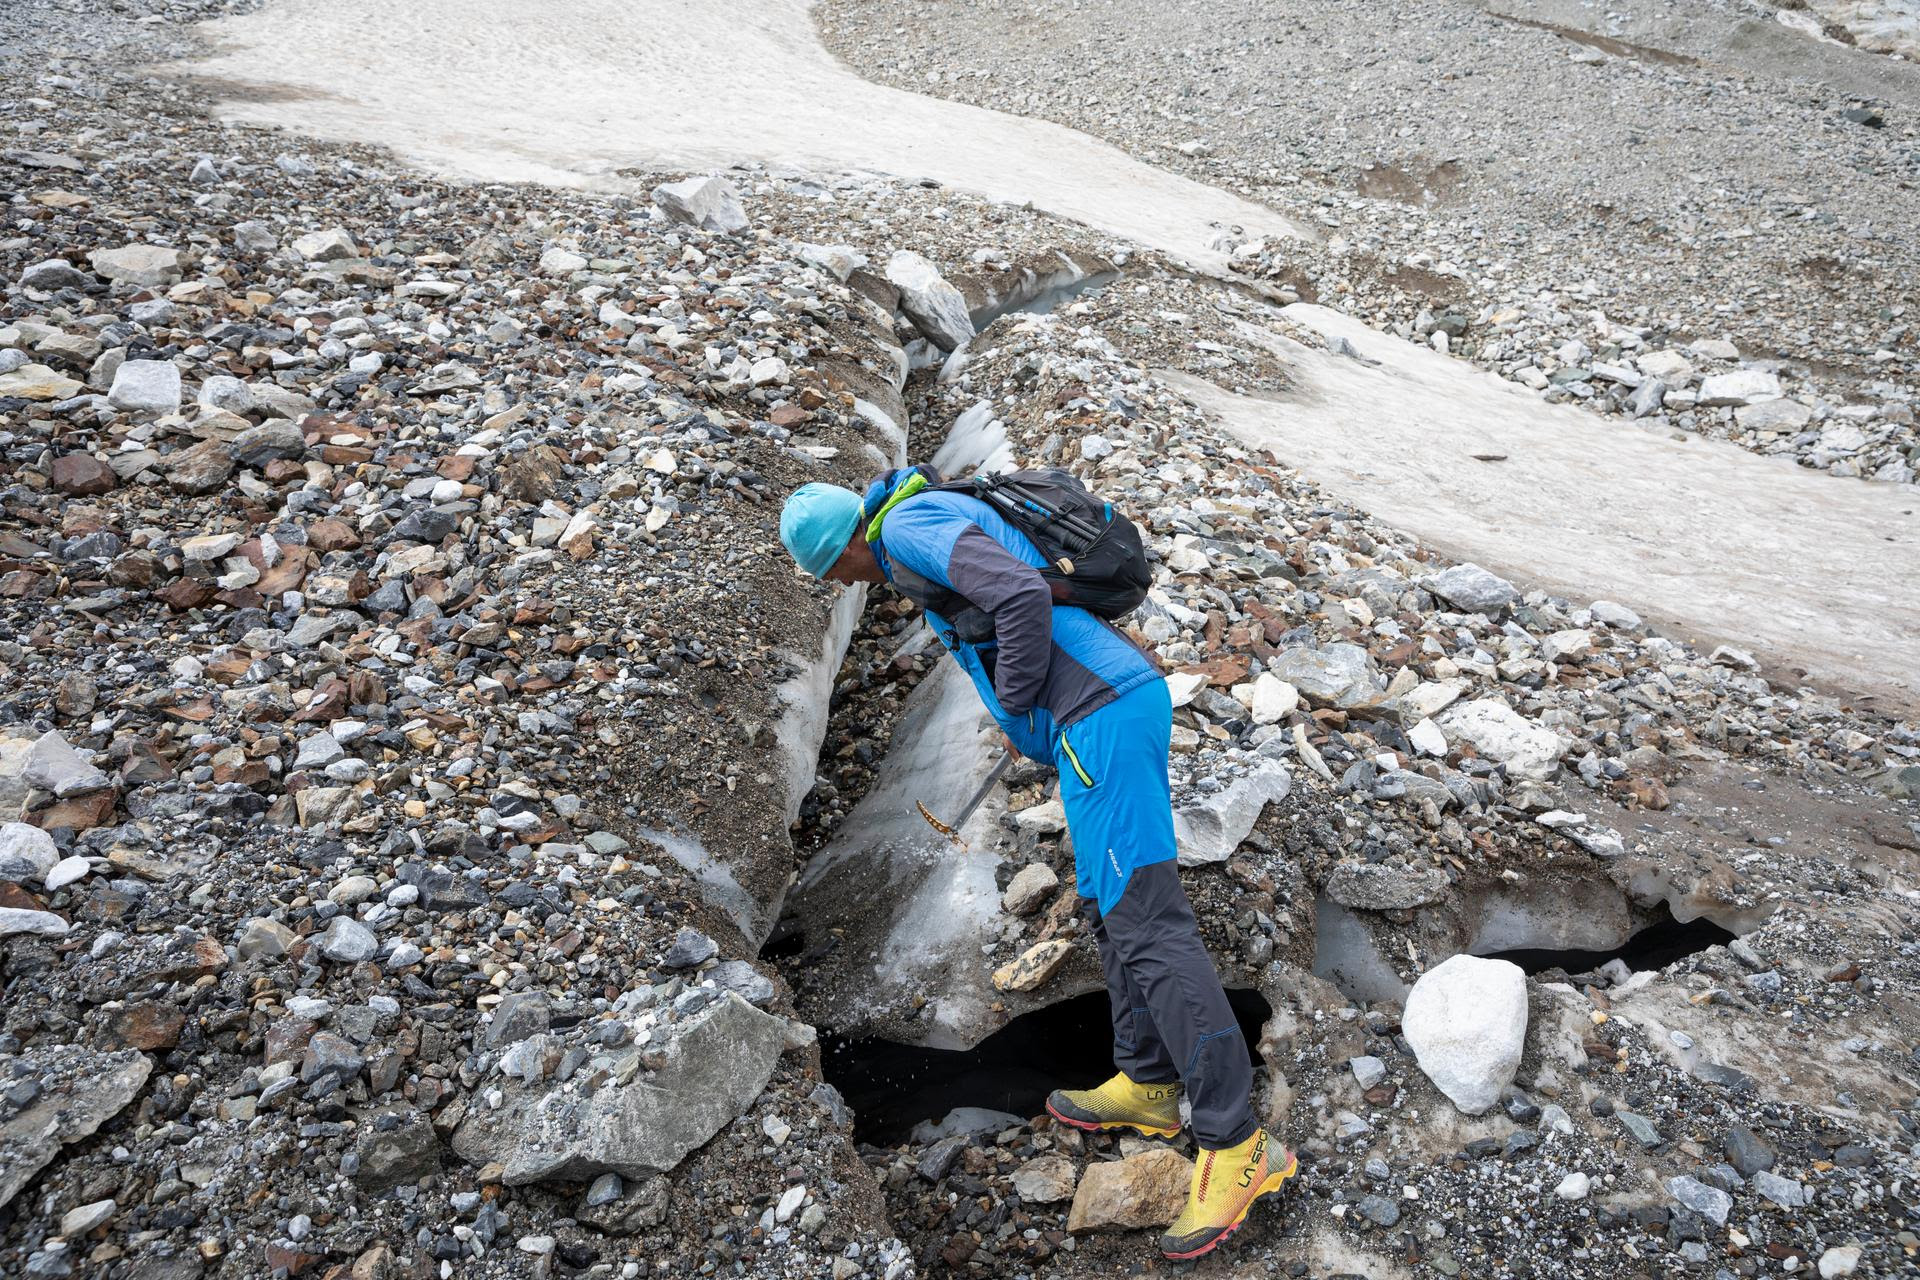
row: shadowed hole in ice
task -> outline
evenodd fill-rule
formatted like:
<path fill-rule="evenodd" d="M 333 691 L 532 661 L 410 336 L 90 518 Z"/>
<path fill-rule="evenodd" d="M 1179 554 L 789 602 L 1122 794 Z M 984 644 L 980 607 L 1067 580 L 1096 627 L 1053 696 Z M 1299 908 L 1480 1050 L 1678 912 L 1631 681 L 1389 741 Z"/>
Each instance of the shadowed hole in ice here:
<path fill-rule="evenodd" d="M 1611 950 L 1524 948 L 1480 953 L 1488 958 L 1509 960 L 1531 975 L 1556 969 L 1570 976 L 1588 973 L 1619 959 L 1630 971 L 1660 970 L 1674 962 L 1712 947 L 1734 941 L 1737 935 L 1704 918 L 1684 923 L 1676 919 L 1664 903 L 1657 908 L 1652 920 L 1635 931 L 1622 946 Z"/>
<path fill-rule="evenodd" d="M 1111 271 L 1073 278 L 1071 273 L 1061 272 L 1042 280 L 1038 291 L 1032 293 L 1016 292 L 997 304 L 983 307 L 970 315 L 977 331 L 983 331 L 996 320 L 1012 313 L 1046 314 L 1084 294 L 1097 293 L 1107 285 L 1120 278 L 1121 272 Z"/>
<path fill-rule="evenodd" d="M 921 1121 L 939 1122 L 956 1108 L 978 1108 L 1030 1118 L 1043 1114 L 1046 1095 L 1055 1087 L 1086 1088 L 1113 1075 L 1111 1007 L 1103 991 L 1085 994 L 1018 1017 L 968 1051 L 937 1050 L 880 1039 L 851 1039 L 823 1033 L 821 1043 L 824 1072 L 855 1113 L 854 1137 L 862 1142 L 887 1146 L 905 1141 Z M 1255 1062 L 1254 1046 L 1272 1010 L 1267 1001 L 1252 989 L 1230 989 L 1227 994 Z"/>

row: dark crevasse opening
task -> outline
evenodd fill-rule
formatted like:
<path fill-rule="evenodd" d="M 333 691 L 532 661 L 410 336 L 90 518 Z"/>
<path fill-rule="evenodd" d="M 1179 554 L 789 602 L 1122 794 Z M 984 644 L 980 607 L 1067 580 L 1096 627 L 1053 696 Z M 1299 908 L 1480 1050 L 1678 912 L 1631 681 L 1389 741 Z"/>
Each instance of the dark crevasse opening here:
<path fill-rule="evenodd" d="M 1568 975 L 1587 974 L 1617 959 L 1632 971 L 1657 970 L 1707 948 L 1732 942 L 1738 936 L 1705 918 L 1687 922 L 1678 921 L 1663 903 L 1651 922 L 1634 933 L 1621 947 L 1610 951 L 1566 950 L 1528 948 L 1486 953 L 1486 958 L 1509 960 L 1531 975 L 1556 969 Z"/>
<path fill-rule="evenodd" d="M 1104 992 L 1092 992 L 1017 1017 L 970 1050 L 937 1050 L 879 1039 L 852 1039 L 831 1034 L 822 1035 L 822 1060 L 827 1079 L 840 1091 L 855 1115 L 855 1140 L 880 1146 L 907 1142 L 914 1127 L 924 1121 L 937 1123 L 957 1108 L 979 1108 L 1028 1118 L 1042 1114 L 1047 1093 L 1058 1087 L 1090 1087 L 1114 1074 L 1109 1000 Z M 1227 994 L 1257 1066 L 1257 1041 L 1272 1007 L 1252 989 L 1229 989 Z"/>

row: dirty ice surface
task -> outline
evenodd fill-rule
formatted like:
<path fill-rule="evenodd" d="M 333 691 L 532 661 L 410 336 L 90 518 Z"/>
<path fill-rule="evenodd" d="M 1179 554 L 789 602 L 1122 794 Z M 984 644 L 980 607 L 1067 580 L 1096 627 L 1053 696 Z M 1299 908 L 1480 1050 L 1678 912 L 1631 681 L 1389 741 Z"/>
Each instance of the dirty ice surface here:
<path fill-rule="evenodd" d="M 1318 306 L 1298 304 L 1284 313 L 1325 336 L 1345 338 L 1362 358 L 1338 355 L 1248 327 L 1248 337 L 1268 342 L 1287 361 L 1299 385 L 1281 397 L 1241 397 L 1180 373 L 1165 374 L 1248 445 L 1267 448 L 1336 495 L 1454 555 L 1579 602 L 1611 598 L 1696 641 L 1730 643 L 1752 651 L 1771 672 L 1803 670 L 1811 680 L 1849 693 L 1874 695 L 1879 709 L 1908 715 L 1920 707 L 1920 502 L 1912 488 L 1833 477 L 1719 442 L 1603 422 L 1579 408 L 1547 405 L 1521 387 Z"/>
<path fill-rule="evenodd" d="M 215 56 L 189 70 L 229 86 L 223 115 L 339 140 L 378 143 L 431 167 L 482 180 L 580 185 L 612 180 L 619 169 L 704 168 L 753 161 L 830 171 L 857 170 L 921 177 L 998 200 L 1023 202 L 1207 266 L 1219 266 L 1225 257 L 1209 248 L 1217 223 L 1237 224 L 1253 237 L 1312 237 L 1312 233 L 1271 209 L 1133 160 L 1108 144 L 1061 126 L 925 97 L 865 82 L 831 58 L 817 39 L 805 0 L 637 4 L 608 0 L 534 6 L 515 0 L 270 0 L 260 10 L 212 23 Z"/>
<path fill-rule="evenodd" d="M 907 1032 L 888 1024 L 888 1035 L 941 1048 L 968 1048 L 998 1022 L 987 1008 L 996 999 L 981 948 L 1002 916 L 994 873 L 1003 853 L 992 838 L 1005 797 L 996 791 L 959 830 L 964 852 L 930 827 L 918 813 L 915 801 L 949 822 L 982 783 L 1001 750 L 998 736 L 966 674 L 952 661 L 941 661 L 911 695 L 874 782 L 825 849 L 808 865 L 791 896 L 791 908 L 809 939 L 844 928 L 839 950 L 848 960 L 813 997 L 823 1006 L 807 1010 L 808 1020 L 848 1033 L 909 1009 L 914 995 L 939 991 L 931 1023 L 919 1022 Z"/>

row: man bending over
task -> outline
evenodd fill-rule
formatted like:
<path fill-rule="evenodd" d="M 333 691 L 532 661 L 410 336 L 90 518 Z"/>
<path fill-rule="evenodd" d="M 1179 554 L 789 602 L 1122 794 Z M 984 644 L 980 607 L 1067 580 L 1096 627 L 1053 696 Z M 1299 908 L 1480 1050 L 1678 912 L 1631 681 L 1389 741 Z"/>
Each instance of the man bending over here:
<path fill-rule="evenodd" d="M 1172 711 L 1168 688 L 1151 661 L 1113 625 L 1077 607 L 1056 605 L 1034 544 L 985 501 L 957 492 L 919 490 L 910 469 L 888 473 L 860 496 L 835 486 L 807 483 L 789 497 L 782 512 L 781 540 L 805 572 L 832 583 L 890 584 L 925 609 L 928 622 L 971 679 L 1013 752 L 1054 763 L 1074 850 L 1077 888 L 1098 946 L 1113 1009 L 1115 1076 L 1090 1090 L 1054 1090 L 1046 1106 L 1057 1122 L 1086 1131 L 1127 1129 L 1168 1138 L 1178 1134 L 1183 1086 L 1199 1151 L 1186 1208 L 1159 1241 L 1166 1257 L 1183 1260 L 1211 1251 L 1243 1221 L 1256 1198 L 1278 1189 L 1298 1168 L 1292 1153 L 1271 1142 L 1252 1115 L 1250 1055 L 1178 878 L 1168 767 Z"/>

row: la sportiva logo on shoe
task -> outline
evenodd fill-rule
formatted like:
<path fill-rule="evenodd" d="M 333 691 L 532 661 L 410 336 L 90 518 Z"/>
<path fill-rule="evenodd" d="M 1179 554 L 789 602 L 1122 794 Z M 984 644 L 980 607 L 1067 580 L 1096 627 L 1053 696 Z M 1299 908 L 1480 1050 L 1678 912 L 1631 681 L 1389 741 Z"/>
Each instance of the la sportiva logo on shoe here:
<path fill-rule="evenodd" d="M 1244 1188 L 1250 1187 L 1254 1174 L 1263 1162 L 1267 1138 L 1262 1130 L 1257 1138 L 1249 1156 L 1249 1163 L 1242 1169 L 1239 1179 L 1239 1185 Z"/>

